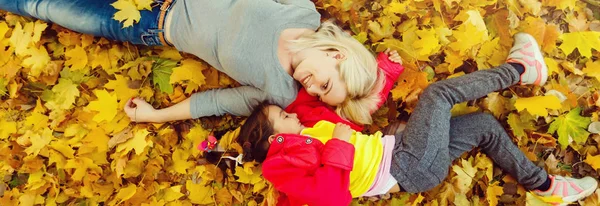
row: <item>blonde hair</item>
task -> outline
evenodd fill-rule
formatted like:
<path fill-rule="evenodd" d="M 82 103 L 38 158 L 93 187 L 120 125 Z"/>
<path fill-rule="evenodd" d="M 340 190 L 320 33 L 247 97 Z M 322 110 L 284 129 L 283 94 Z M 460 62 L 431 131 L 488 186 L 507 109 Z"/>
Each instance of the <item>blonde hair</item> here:
<path fill-rule="evenodd" d="M 346 83 L 348 94 L 345 101 L 336 107 L 336 113 L 342 117 L 360 124 L 368 124 L 372 123 L 371 113 L 377 109 L 377 103 L 381 100 L 379 93 L 384 84 L 384 75 L 377 67 L 377 63 L 372 53 L 363 45 L 330 21 L 321 24 L 320 28 L 314 33 L 304 35 L 297 39 L 290 41 L 290 52 L 296 52 L 310 48 L 317 48 L 323 50 L 334 50 L 343 54 L 345 58 L 339 65 L 340 76 Z"/>

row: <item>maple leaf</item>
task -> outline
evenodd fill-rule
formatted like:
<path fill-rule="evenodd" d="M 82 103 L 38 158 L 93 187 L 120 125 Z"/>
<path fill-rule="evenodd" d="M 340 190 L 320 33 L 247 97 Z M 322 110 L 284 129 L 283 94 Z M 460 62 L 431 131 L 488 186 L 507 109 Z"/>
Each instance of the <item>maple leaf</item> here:
<path fill-rule="evenodd" d="M 17 132 L 17 122 L 7 121 L 3 119 L 0 119 L 0 140 L 2 140 L 6 139 L 11 135 Z"/>
<path fill-rule="evenodd" d="M 391 20 L 388 18 L 384 16 L 379 19 L 379 21 L 369 21 L 368 24 L 368 28 L 373 32 L 371 33 L 370 34 L 371 40 L 372 42 L 376 42 L 382 39 L 389 37 L 393 34 L 395 30 L 392 26 Z"/>
<path fill-rule="evenodd" d="M 84 69 L 88 62 L 88 58 L 87 53 L 83 48 L 84 47 L 77 46 L 73 49 L 70 49 L 66 51 L 65 56 L 70 58 L 65 62 L 65 65 L 70 65 L 71 67 L 71 71 L 80 70 Z"/>
<path fill-rule="evenodd" d="M 182 185 L 179 185 L 175 186 L 163 189 L 161 193 L 159 193 L 158 198 L 158 199 L 162 199 L 166 201 L 166 202 L 170 202 L 178 199 L 183 196 L 185 195 L 179 191 L 181 191 L 181 189 Z"/>
<path fill-rule="evenodd" d="M 190 155 L 189 151 L 187 150 L 180 149 L 178 148 L 173 152 L 172 156 L 173 164 L 171 168 L 170 169 L 178 173 L 182 174 L 186 174 L 187 169 L 193 167 L 195 163 L 191 162 L 187 161 L 187 160 Z"/>
<path fill-rule="evenodd" d="M 416 48 L 420 48 L 419 55 L 419 60 L 425 61 L 429 60 L 429 56 L 435 53 L 438 53 L 441 46 L 440 46 L 436 31 L 433 29 L 428 29 L 424 30 L 417 30 L 416 33 L 419 37 L 420 39 L 414 42 L 413 45 Z"/>
<path fill-rule="evenodd" d="M 549 95 L 551 96 L 538 96 L 526 98 L 518 98 L 514 104 L 514 105 L 519 112 L 525 109 L 532 115 L 547 116 L 548 114 L 547 109 L 559 109 L 562 107 L 559 99 L 555 96 Z"/>
<path fill-rule="evenodd" d="M 170 94 L 174 93 L 173 92 L 173 86 L 169 83 L 170 81 L 170 77 L 173 72 L 173 68 L 175 67 L 177 62 L 169 60 L 156 58 L 156 62 L 153 64 L 152 69 L 152 80 L 153 78 L 154 85 L 158 85 L 159 89 L 163 92 Z"/>
<path fill-rule="evenodd" d="M 88 168 L 91 171 L 102 172 L 102 169 L 97 165 L 96 165 L 92 159 L 85 157 L 76 157 L 76 158 L 68 160 L 64 167 L 67 169 L 75 169 L 72 174 L 71 176 L 72 180 L 77 181 L 81 181 L 88 172 Z"/>
<path fill-rule="evenodd" d="M 90 104 L 86 107 L 91 110 L 100 112 L 94 116 L 93 120 L 99 123 L 105 120 L 109 122 L 113 120 L 117 113 L 118 105 L 116 94 L 111 95 L 107 91 L 103 89 L 104 90 L 95 90 L 94 93 L 98 98 L 97 100 L 90 102 Z"/>
<path fill-rule="evenodd" d="M 599 82 L 600 80 L 600 61 L 591 61 L 591 60 L 586 63 L 585 68 L 581 71 L 586 74 L 584 75 L 591 77 L 595 77 Z"/>
<path fill-rule="evenodd" d="M 194 184 L 191 180 L 187 180 L 186 183 L 186 190 L 190 192 L 188 196 L 192 203 L 197 204 L 210 204 L 214 202 L 212 197 L 214 194 L 214 192 L 210 186 L 207 186 L 199 184 Z"/>
<path fill-rule="evenodd" d="M 39 47 L 41 48 L 30 48 L 25 51 L 25 55 L 30 55 L 29 57 L 25 58 L 22 62 L 21 66 L 32 69 L 31 70 L 30 75 L 36 77 L 37 77 L 41 74 L 43 69 L 45 69 L 47 64 L 49 63 L 51 59 L 45 47 L 41 46 Z"/>
<path fill-rule="evenodd" d="M 235 175 L 239 178 L 237 181 L 242 183 L 253 184 L 257 183 L 263 180 L 261 176 L 262 172 L 259 167 L 254 168 L 253 170 L 247 171 L 246 166 L 246 164 L 244 165 L 245 167 L 244 168 L 240 167 L 239 166 L 235 168 Z"/>
<path fill-rule="evenodd" d="M 461 193 L 465 193 L 471 189 L 470 187 L 473 181 L 473 177 L 475 177 L 475 173 L 477 172 L 477 169 L 473 167 L 471 163 L 469 161 L 462 159 L 461 162 L 462 167 L 457 165 L 452 165 L 452 169 L 457 175 L 457 176 L 453 178 L 455 188 Z"/>
<path fill-rule="evenodd" d="M 565 33 L 558 37 L 564 41 L 559 47 L 565 54 L 571 54 L 575 48 L 577 48 L 582 57 L 591 57 L 591 50 L 594 49 L 597 51 L 600 51 L 600 32 L 588 31 L 581 32 Z"/>
<path fill-rule="evenodd" d="M 28 154 L 32 154 L 35 156 L 45 147 L 48 145 L 53 137 L 52 132 L 49 128 L 45 128 L 41 133 L 33 133 L 29 132 L 27 136 L 28 136 L 30 141 L 31 141 L 31 146 L 30 146 L 24 151 Z"/>
<path fill-rule="evenodd" d="M 115 197 L 109 204 L 110 205 L 120 205 L 122 202 L 131 198 L 136 194 L 137 186 L 134 184 L 128 184 L 128 186 L 123 188 L 120 188 Z"/>
<path fill-rule="evenodd" d="M 122 28 L 124 28 L 132 26 L 135 22 L 139 22 L 139 21 L 141 17 L 140 13 L 137 9 L 137 7 L 133 1 L 131 0 L 118 0 L 110 5 L 114 7 L 114 8 L 118 10 L 114 15 L 113 18 L 114 19 L 120 22 L 124 22 Z"/>
<path fill-rule="evenodd" d="M 153 0 L 134 0 L 134 1 L 136 5 L 138 10 L 149 10 L 151 11 L 152 9 L 151 4 L 155 1 Z"/>
<path fill-rule="evenodd" d="M 34 26 L 35 25 L 31 22 L 25 24 L 25 27 L 21 26 L 20 22 L 16 24 L 13 30 L 13 32 L 10 38 L 10 43 L 12 47 L 14 47 L 15 54 L 21 56 L 25 54 L 25 52 L 32 41 L 32 35 Z"/>
<path fill-rule="evenodd" d="M 542 5 L 546 6 L 555 7 L 559 9 L 564 10 L 568 8 L 575 8 L 577 0 L 542 0 Z"/>
<path fill-rule="evenodd" d="M 112 89 L 114 93 L 118 94 L 117 95 L 117 99 L 123 101 L 123 100 L 127 100 L 132 97 L 137 96 L 138 93 L 137 90 L 129 88 L 128 83 L 129 85 L 129 80 L 125 77 L 122 75 L 115 75 L 116 80 L 109 80 L 109 82 L 104 86 L 108 89 Z"/>
<path fill-rule="evenodd" d="M 186 59 L 182 61 L 180 66 L 174 68 L 169 81 L 170 84 L 179 83 L 185 80 L 189 80 L 200 86 L 206 84 L 205 78 L 201 71 L 206 68 L 202 63 L 192 59 Z"/>
<path fill-rule="evenodd" d="M 106 135 L 104 130 L 100 128 L 95 128 L 90 131 L 81 142 L 86 143 L 93 147 L 97 148 L 98 152 L 106 152 L 108 149 L 108 142 L 110 138 Z"/>
<path fill-rule="evenodd" d="M 551 123 L 547 133 L 554 134 L 552 133 L 557 132 L 559 137 L 558 142 L 564 150 L 570 143 L 573 140 L 578 143 L 584 143 L 587 139 L 590 133 L 586 131 L 587 126 L 589 125 L 591 121 L 589 117 L 583 117 L 579 115 L 582 109 L 578 107 L 569 112 L 568 114 L 559 116 Z"/>
<path fill-rule="evenodd" d="M 584 161 L 584 162 L 588 164 L 593 168 L 596 170 L 600 169 L 600 155 L 597 155 L 593 156 L 588 153 Z"/>
<path fill-rule="evenodd" d="M 5 34 L 7 33 L 9 29 L 8 25 L 5 21 L 1 21 L 3 22 L 0 22 L 0 41 L 1 43 L 4 38 L 5 38 Z"/>
<path fill-rule="evenodd" d="M 152 145 L 152 142 L 146 141 L 146 137 L 151 133 L 145 129 L 143 129 L 135 132 L 134 137 L 121 144 L 117 147 L 117 151 L 122 152 L 122 154 L 126 154 L 133 149 L 134 149 L 136 154 L 138 155 L 142 154 L 145 148 Z"/>
<path fill-rule="evenodd" d="M 24 125 L 29 126 L 33 126 L 33 130 L 36 130 L 41 129 L 45 127 L 47 127 L 47 123 L 49 119 L 48 116 L 45 115 L 40 113 L 35 112 L 26 118 Z"/>

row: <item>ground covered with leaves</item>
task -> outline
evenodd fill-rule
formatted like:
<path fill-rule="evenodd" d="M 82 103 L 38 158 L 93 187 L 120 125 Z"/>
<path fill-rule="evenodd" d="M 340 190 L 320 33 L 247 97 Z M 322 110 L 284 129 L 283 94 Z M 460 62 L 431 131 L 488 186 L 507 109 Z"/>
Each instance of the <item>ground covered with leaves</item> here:
<path fill-rule="evenodd" d="M 235 150 L 241 148 L 232 142 L 243 118 L 229 116 L 205 118 L 161 124 L 132 123 L 122 110 L 129 97 L 140 96 L 158 108 L 167 107 L 183 100 L 194 92 L 217 88 L 238 86 L 236 82 L 193 56 L 165 47 L 141 47 L 80 34 L 49 23 L 0 11 L 0 178 L 0 205 L 190 205 L 194 204 L 237 205 L 273 205 L 278 194 L 261 176 L 260 165 L 246 163 L 224 173 L 215 166 L 206 163 L 195 146 L 211 133 L 223 137 L 220 142 L 225 148 Z M 490 112 L 500 120 L 521 150 L 533 161 L 553 174 L 581 177 L 586 175 L 598 178 L 600 166 L 600 121 L 600 0 L 406 0 L 314 0 L 324 19 L 335 18 L 339 24 L 354 33 L 354 37 L 376 53 L 390 47 L 399 51 L 407 68 L 392 91 L 391 101 L 375 114 L 375 124 L 368 127 L 367 132 L 379 130 L 393 120 L 407 121 L 420 93 L 430 83 L 497 66 L 504 62 L 513 41 L 512 35 L 521 31 L 531 33 L 540 44 L 552 75 L 544 87 L 518 86 L 492 93 L 481 99 L 456 105 L 451 112 L 456 115 L 479 111 Z M 475 150 L 455 161 L 446 180 L 432 191 L 418 194 L 397 193 L 376 199 L 355 199 L 354 205 L 525 205 L 541 205 L 543 200 L 527 192 L 509 176 L 493 165 L 490 159 Z M 124 26 L 134 24 L 139 15 L 138 10 L 149 9 L 149 1 L 120 0 L 112 6 L 119 9 L 114 18 L 124 22 Z M 600 205 L 600 189 L 579 205 Z"/>

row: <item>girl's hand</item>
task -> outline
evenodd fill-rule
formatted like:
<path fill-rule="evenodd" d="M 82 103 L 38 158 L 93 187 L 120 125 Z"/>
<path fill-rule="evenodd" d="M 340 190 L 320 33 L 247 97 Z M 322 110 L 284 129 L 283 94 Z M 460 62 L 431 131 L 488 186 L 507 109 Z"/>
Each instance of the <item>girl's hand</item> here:
<path fill-rule="evenodd" d="M 131 98 L 126 104 L 124 110 L 125 112 L 132 122 L 159 122 L 157 114 L 157 110 L 153 108 L 154 107 L 142 99 L 140 98 Z"/>
<path fill-rule="evenodd" d="M 389 56 L 389 60 L 395 63 L 402 64 L 402 60 L 397 51 L 395 50 L 390 50 L 389 48 L 385 50 L 384 53 Z"/>
<path fill-rule="evenodd" d="M 341 123 L 337 123 L 334 129 L 333 134 L 333 138 L 336 138 L 344 141 L 349 142 L 351 136 L 354 131 L 351 127 L 345 124 Z"/>

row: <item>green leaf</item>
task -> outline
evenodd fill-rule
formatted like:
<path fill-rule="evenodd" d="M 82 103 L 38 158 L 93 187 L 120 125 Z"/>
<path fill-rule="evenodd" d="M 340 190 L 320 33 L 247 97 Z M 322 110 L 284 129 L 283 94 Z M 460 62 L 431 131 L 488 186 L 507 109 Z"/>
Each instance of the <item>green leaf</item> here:
<path fill-rule="evenodd" d="M 570 139 L 578 143 L 585 143 L 590 134 L 586 129 L 591 122 L 591 118 L 585 117 L 580 116 L 581 108 L 577 107 L 569 112 L 568 114 L 557 117 L 551 124 L 548 131 L 551 135 L 552 134 L 557 131 L 558 135 L 558 141 L 562 148 L 564 149 L 569 145 Z"/>
<path fill-rule="evenodd" d="M 152 68 L 152 79 L 154 83 L 154 85 L 158 85 L 159 89 L 163 92 L 170 94 L 174 93 L 173 92 L 173 86 L 169 83 L 171 74 L 172 74 L 173 70 L 173 68 L 177 66 L 177 61 L 174 61 L 166 59 L 156 58 L 152 58 L 156 60 L 153 65 Z"/>
<path fill-rule="evenodd" d="M 69 71 L 71 70 L 65 67 L 62 70 L 60 73 L 60 77 L 63 79 L 67 79 L 71 80 L 74 84 L 80 84 L 89 80 L 90 78 L 83 73 L 78 71 Z"/>
<path fill-rule="evenodd" d="M 526 133 L 525 130 L 535 130 L 534 124 L 535 123 L 530 120 L 525 119 L 519 115 L 514 113 L 510 113 L 508 116 L 508 120 L 507 121 L 511 129 L 516 137 L 526 137 Z"/>

